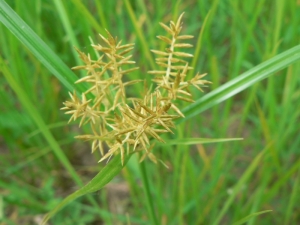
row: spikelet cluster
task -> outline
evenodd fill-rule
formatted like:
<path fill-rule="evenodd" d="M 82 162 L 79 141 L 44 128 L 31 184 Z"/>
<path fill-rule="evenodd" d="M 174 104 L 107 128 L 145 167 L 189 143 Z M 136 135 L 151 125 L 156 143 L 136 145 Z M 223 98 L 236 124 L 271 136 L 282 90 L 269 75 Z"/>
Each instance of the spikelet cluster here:
<path fill-rule="evenodd" d="M 66 114 L 71 114 L 70 121 L 79 119 L 79 127 L 88 123 L 91 127 L 91 134 L 75 136 L 75 138 L 92 142 L 92 153 L 98 148 L 102 157 L 100 161 L 110 158 L 113 154 L 121 154 L 121 163 L 124 164 L 124 155 L 135 152 L 142 152 L 140 159 L 141 162 L 147 157 L 156 164 L 158 160 L 152 151 L 154 144 L 153 138 L 160 142 L 165 142 L 159 134 L 170 132 L 175 128 L 174 120 L 179 117 L 184 117 L 178 105 L 179 101 L 193 102 L 192 95 L 189 90 L 189 86 L 193 86 L 201 91 L 201 87 L 211 82 L 202 79 L 205 74 L 202 75 L 198 73 L 190 80 L 186 80 L 187 72 L 192 69 L 186 59 L 194 56 L 181 50 L 185 48 L 192 48 L 191 44 L 185 43 L 185 41 L 194 37 L 190 35 L 181 35 L 183 13 L 181 14 L 176 23 L 171 21 L 169 26 L 162 23 L 159 24 L 168 32 L 167 36 L 156 36 L 162 41 L 167 43 L 168 47 L 165 51 L 151 50 L 157 57 L 156 62 L 161 69 L 147 72 L 154 76 L 152 80 L 156 85 L 154 90 L 149 89 L 145 91 L 144 95 L 140 97 L 130 98 L 126 97 L 126 89 L 130 86 L 143 80 L 137 80 L 124 82 L 123 76 L 139 68 L 133 66 L 129 69 L 124 70 L 124 65 L 136 64 L 131 59 L 132 55 L 129 54 L 135 44 L 123 44 L 115 38 L 107 31 L 107 37 L 100 36 L 103 41 L 104 45 L 92 45 L 93 48 L 99 52 L 100 56 L 98 59 L 94 60 L 88 55 L 76 49 L 84 65 L 71 68 L 74 70 L 86 70 L 86 76 L 78 80 L 76 83 L 85 82 L 90 83 L 91 88 L 79 96 L 74 92 L 70 94 L 71 100 L 64 102 L 63 110 L 67 110 Z"/>

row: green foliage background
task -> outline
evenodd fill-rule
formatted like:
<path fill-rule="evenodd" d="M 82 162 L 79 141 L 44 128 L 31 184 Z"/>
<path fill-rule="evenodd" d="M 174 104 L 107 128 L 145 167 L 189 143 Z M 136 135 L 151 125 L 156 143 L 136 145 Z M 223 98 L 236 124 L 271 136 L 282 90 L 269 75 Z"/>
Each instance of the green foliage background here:
<path fill-rule="evenodd" d="M 268 0 L 238 1 L 234 0 L 192 1 L 151 1 L 135 0 L 113 1 L 7 0 L 6 2 L 47 45 L 43 48 L 43 43 L 33 42 L 30 38 L 19 40 L 1 22 L 0 27 L 0 177 L 0 224 L 37 224 L 42 215 L 52 209 L 66 196 L 85 184 L 106 165 L 97 163 L 99 155 L 90 155 L 89 144 L 74 141 L 73 136 L 83 133 L 75 124 L 66 125 L 68 118 L 59 109 L 77 77 L 84 74 L 74 74 L 68 68 L 81 64 L 73 45 L 95 57 L 89 36 L 96 44 L 99 40 L 97 33 L 104 33 L 105 28 L 124 42 L 136 42 L 134 57 L 142 72 L 132 73 L 127 79 L 152 78 L 145 72 L 156 67 L 149 49 L 165 49 L 164 44 L 154 37 L 164 33 L 158 22 L 168 23 L 169 19 L 176 19 L 181 12 L 185 11 L 183 33 L 194 35 L 194 48 L 189 52 L 195 55 L 195 72 L 209 73 L 207 77 L 213 84 L 205 89 L 206 93 L 195 93 L 199 100 L 193 106 L 183 109 L 190 117 L 179 124 L 175 134 L 165 138 L 174 139 L 170 144 L 157 147 L 155 152 L 169 165 L 169 169 L 146 161 L 145 165 L 156 216 L 160 224 L 232 224 L 254 213 L 266 210 L 274 211 L 257 217 L 248 217 L 246 224 L 300 224 L 299 194 L 300 144 L 299 126 L 300 116 L 300 62 L 295 62 L 300 56 L 299 48 L 300 34 L 300 3 L 296 1 Z M 49 224 L 151 224 L 147 201 L 141 184 L 142 174 L 136 158 L 132 157 L 119 176 L 115 177 L 106 188 L 75 200 L 56 215 Z M 202 145 L 186 145 L 192 138 L 226 138 L 243 137 L 243 141 Z M 253 77 L 231 85 L 229 92 L 218 92 L 220 86 L 238 78 L 244 71 Z M 26 44 L 26 40 L 34 46 L 42 47 L 38 57 Z M 255 73 L 252 68 L 268 60 L 272 62 Z M 128 94 L 137 95 L 142 91 L 142 87 L 137 87 Z M 207 18 L 202 37 L 198 39 L 206 17 Z M 61 65 L 50 71 L 47 62 L 50 66 Z M 0 0 L 0 7 L 3 11 L 4 1 Z M 254 82 L 264 78 L 271 73 L 270 77 L 259 82 Z M 16 25 L 21 31 L 27 28 Z M 2 22 L 6 19 L 0 13 Z M 76 86 L 79 91 L 84 86 Z"/>

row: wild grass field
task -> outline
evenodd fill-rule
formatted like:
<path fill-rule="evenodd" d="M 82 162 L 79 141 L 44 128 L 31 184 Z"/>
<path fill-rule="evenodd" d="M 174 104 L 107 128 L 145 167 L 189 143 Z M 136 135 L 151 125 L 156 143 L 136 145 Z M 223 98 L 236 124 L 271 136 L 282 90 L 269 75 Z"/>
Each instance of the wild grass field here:
<path fill-rule="evenodd" d="M 203 93 L 193 89 L 194 103 L 184 103 L 181 109 L 186 117 L 177 120 L 174 133 L 161 136 L 168 141 L 163 145 L 156 145 L 153 151 L 169 168 L 160 163 L 155 164 L 147 158 L 139 165 L 137 154 L 132 155 L 122 170 L 118 162 L 121 171 L 104 187 L 75 199 L 55 214 L 46 224 L 52 225 L 115 224 L 207 225 L 228 224 L 267 225 L 272 224 L 295 225 L 300 224 L 300 61 L 300 0 L 253 0 L 249 1 L 221 0 L 154 1 L 132 0 L 103 1 L 75 0 L 64 1 L 58 0 L 0 0 L 0 208 L 0 225 L 40 224 L 44 215 L 57 206 L 66 197 L 90 181 L 94 176 L 107 167 L 106 161 L 98 163 L 101 157 L 98 151 L 91 155 L 90 143 L 74 139 L 74 136 L 90 132 L 89 127 L 78 128 L 78 122 L 67 123 L 70 117 L 60 110 L 74 88 L 79 91 L 84 90 L 84 85 L 74 85 L 75 81 L 85 75 L 85 71 L 70 71 L 73 66 L 83 65 L 74 47 L 96 59 L 96 54 L 90 44 L 103 42 L 97 33 L 107 36 L 105 29 L 124 43 L 134 43 L 133 59 L 140 69 L 124 76 L 126 80 L 146 79 L 149 83 L 153 77 L 146 71 L 158 69 L 152 49 L 164 50 L 167 46 L 155 36 L 167 34 L 158 22 L 168 24 L 184 11 L 182 34 L 195 36 L 188 42 L 195 46 L 185 51 L 194 55 L 189 64 L 195 68 L 189 76 L 197 73 L 207 73 L 206 79 L 213 83 L 202 89 Z M 144 91 L 142 82 L 127 90 L 129 96 L 138 96 Z M 214 139 L 229 138 L 242 138 L 242 140 L 214 143 L 204 143 L 205 138 Z"/>

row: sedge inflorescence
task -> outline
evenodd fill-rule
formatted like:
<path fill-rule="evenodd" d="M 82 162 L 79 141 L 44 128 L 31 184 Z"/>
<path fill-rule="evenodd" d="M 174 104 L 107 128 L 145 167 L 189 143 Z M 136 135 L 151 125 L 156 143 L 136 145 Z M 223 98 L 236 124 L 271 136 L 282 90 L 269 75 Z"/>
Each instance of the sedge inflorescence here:
<path fill-rule="evenodd" d="M 183 42 L 194 37 L 190 35 L 181 35 L 183 13 L 181 14 L 176 23 L 171 21 L 169 26 L 162 23 L 159 24 L 165 29 L 168 34 L 167 36 L 157 36 L 157 38 L 169 45 L 164 51 L 150 50 L 157 56 L 156 63 L 163 69 L 149 71 L 147 72 L 155 77 L 151 80 L 156 84 L 155 90 L 150 88 L 145 90 L 143 96 L 139 97 L 130 98 L 126 96 L 126 89 L 130 86 L 143 80 L 136 80 L 124 82 L 123 76 L 140 68 L 134 67 L 124 70 L 124 65 L 135 64 L 131 59 L 132 55 L 127 55 L 133 48 L 134 44 L 123 44 L 115 38 L 107 31 L 107 37 L 100 35 L 105 45 L 93 45 L 91 46 L 101 54 L 99 58 L 94 60 L 88 55 L 76 49 L 84 65 L 71 68 L 74 70 L 86 70 L 86 76 L 78 80 L 76 83 L 86 82 L 90 84 L 90 88 L 79 96 L 74 92 L 70 94 L 71 100 L 64 102 L 63 110 L 67 110 L 66 114 L 71 114 L 70 121 L 80 119 L 79 126 L 87 124 L 91 125 L 91 133 L 77 136 L 75 138 L 92 142 L 92 152 L 99 148 L 101 156 L 100 162 L 116 154 L 121 154 L 121 163 L 124 164 L 124 160 L 125 154 L 129 154 L 135 152 L 143 152 L 140 161 L 142 161 L 147 157 L 156 164 L 158 160 L 152 151 L 155 142 L 151 139 L 155 139 L 160 142 L 165 142 L 159 135 L 168 132 L 173 133 L 175 119 L 184 116 L 178 105 L 179 101 L 194 102 L 189 87 L 193 86 L 202 92 L 201 87 L 211 82 L 202 79 L 206 74 L 197 74 L 190 80 L 186 80 L 187 72 L 192 69 L 186 59 L 194 56 L 181 50 L 193 46 Z M 107 146 L 108 150 L 106 152 L 103 146 Z"/>

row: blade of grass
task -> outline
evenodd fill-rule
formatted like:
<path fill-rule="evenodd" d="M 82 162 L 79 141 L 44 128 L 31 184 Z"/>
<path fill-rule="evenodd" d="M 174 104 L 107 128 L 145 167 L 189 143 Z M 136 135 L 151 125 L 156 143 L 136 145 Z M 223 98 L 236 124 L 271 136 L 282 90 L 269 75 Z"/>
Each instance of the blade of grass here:
<path fill-rule="evenodd" d="M 157 225 L 159 224 L 155 213 L 154 206 L 153 197 L 151 197 L 149 181 L 148 180 L 148 176 L 147 174 L 145 162 L 141 163 L 139 163 L 141 175 L 143 183 L 143 186 L 147 201 L 147 206 L 148 214 L 150 215 L 150 219 L 151 219 L 153 225 Z"/>
<path fill-rule="evenodd" d="M 157 143 L 157 145 L 188 145 L 203 144 L 212 143 L 225 142 L 232 141 L 243 140 L 243 138 L 222 138 L 218 139 L 200 138 L 183 138 L 185 139 L 171 140 L 173 139 L 167 140 L 164 141 L 167 143 Z"/>
<path fill-rule="evenodd" d="M 264 196 L 264 200 L 268 200 L 275 196 L 279 191 L 280 188 L 285 185 L 294 173 L 298 170 L 299 170 L 300 166 L 300 159 L 297 160 L 297 161 L 293 163 L 290 169 L 286 170 L 283 176 L 278 179 L 279 180 L 275 182 L 269 190 L 267 194 L 265 195 Z"/>
<path fill-rule="evenodd" d="M 286 225 L 290 224 L 290 222 L 292 218 L 291 216 L 292 216 L 293 207 L 295 207 L 295 204 L 297 200 L 297 195 L 299 195 L 299 184 L 300 176 L 300 172 L 299 170 L 295 181 L 293 185 L 293 189 L 290 197 L 288 207 L 287 207 L 285 216 L 284 223 Z"/>
<path fill-rule="evenodd" d="M 139 26 L 133 11 L 131 6 L 128 0 L 125 0 L 124 2 L 128 13 L 129 15 L 136 32 L 139 40 L 140 40 L 142 49 L 144 54 L 149 61 L 151 68 L 155 68 L 155 64 L 153 59 L 150 53 L 149 48 L 149 47 L 146 40 L 145 41 L 145 37 L 142 32 L 142 31 Z"/>
<path fill-rule="evenodd" d="M 84 19 L 87 19 L 89 22 L 97 32 L 102 34 L 106 33 L 104 29 L 100 26 L 99 25 L 99 24 L 95 18 L 86 7 L 80 0 L 72 0 L 72 2 L 75 6 L 77 8 L 78 12 L 81 12 Z"/>
<path fill-rule="evenodd" d="M 234 186 L 233 191 L 229 197 L 224 204 L 224 205 L 213 224 L 214 225 L 220 224 L 219 223 L 229 208 L 238 193 L 241 189 L 241 188 L 247 181 L 253 173 L 257 167 L 260 161 L 267 149 L 273 144 L 271 143 L 262 151 L 256 156 L 250 165 L 244 173 L 236 185 Z"/>
<path fill-rule="evenodd" d="M 62 61 L 40 38 L 10 7 L 4 0 L 0 0 L 0 21 L 22 42 L 48 70 L 56 76 L 65 87 L 71 91 L 75 89 L 74 85 L 73 85 L 77 78 L 75 75 Z M 86 90 L 86 85 L 76 85 L 76 89 L 83 92 Z"/>
<path fill-rule="evenodd" d="M 23 182 L 19 182 L 15 181 L 5 182 L 5 181 L 1 179 L 0 182 L 0 186 L 1 190 L 9 190 L 10 194 L 10 196 L 15 196 L 17 197 L 14 204 L 18 206 L 18 204 L 19 206 L 24 198 L 28 201 L 26 203 L 27 207 L 34 208 L 37 210 L 39 209 L 46 210 L 45 204 L 38 199 L 37 196 L 33 197 L 28 197 L 33 195 L 29 194 L 31 193 L 35 193 L 39 192 L 39 188 L 33 187 Z M 22 186 L 22 188 L 19 187 L 20 183 Z"/>
<path fill-rule="evenodd" d="M 252 206 L 249 212 L 251 214 L 256 212 L 263 207 L 262 196 L 264 195 L 264 191 L 265 191 L 270 181 L 272 175 L 270 172 L 269 174 L 265 176 L 262 178 L 257 178 L 263 182 L 260 182 L 260 184 L 257 188 L 254 195 L 250 197 L 248 203 L 252 202 Z M 252 225 L 257 223 L 256 221 L 257 217 L 253 217 L 248 221 L 247 225 Z"/>
<path fill-rule="evenodd" d="M 81 180 L 74 169 L 58 143 L 55 139 L 39 113 L 34 105 L 30 100 L 28 96 L 11 74 L 1 56 L 0 58 L 0 70 L 8 82 L 10 86 L 14 91 L 18 97 L 23 106 L 27 111 L 30 116 L 40 130 L 51 148 L 53 152 L 62 164 L 70 174 L 72 178 L 78 186 L 82 186 L 83 184 Z M 89 201 L 96 207 L 98 207 L 94 199 L 90 196 L 88 196 Z"/>
<path fill-rule="evenodd" d="M 0 218 L 1 222 L 3 218 L 4 220 L 4 209 L 3 198 L 1 194 L 0 196 Z"/>
<path fill-rule="evenodd" d="M 209 108 L 224 101 L 229 98 L 240 92 L 259 81 L 263 80 L 276 72 L 290 65 L 300 59 L 300 44 L 264 62 L 251 69 L 228 82 L 211 92 L 201 98 L 194 103 L 183 109 L 182 111 L 186 117 L 177 120 L 177 124 L 183 122 L 195 116 Z"/>
<path fill-rule="evenodd" d="M 263 214 L 270 212 L 272 212 L 272 210 L 266 210 L 264 211 L 253 213 L 238 221 L 232 224 L 233 225 L 239 225 L 243 224 L 248 221 L 252 218 L 257 216 Z"/>
<path fill-rule="evenodd" d="M 89 193 L 94 192 L 100 189 L 114 178 L 120 172 L 123 167 L 120 162 L 120 154 L 112 158 L 109 164 L 106 165 L 94 178 L 83 187 L 68 196 L 60 203 L 45 216 L 43 220 L 42 225 L 45 225 L 48 220 L 52 217 L 60 210 L 68 204 L 78 198 L 84 195 Z M 125 159 L 124 165 L 127 165 L 126 164 L 129 159 L 131 155 L 127 156 Z"/>
<path fill-rule="evenodd" d="M 188 148 L 187 146 L 179 146 L 176 148 L 178 149 L 181 147 L 183 148 L 183 157 L 182 157 L 180 169 L 179 174 L 178 197 L 178 212 L 179 224 L 184 224 L 185 219 L 184 216 L 184 210 L 185 202 L 187 198 L 187 194 L 185 188 L 185 186 L 187 182 L 186 178 L 188 171 L 187 173 L 187 169 L 189 162 L 190 153 L 188 150 L 187 152 Z"/>
<path fill-rule="evenodd" d="M 262 131 L 264 138 L 267 144 L 268 143 L 272 141 L 272 140 L 270 128 L 268 123 L 267 118 L 264 112 L 260 106 L 257 100 L 255 100 L 256 107 L 258 112 L 258 118 L 259 118 Z M 278 172 L 279 170 L 280 172 L 281 167 L 277 149 L 273 146 L 272 146 L 270 150 L 270 152 L 272 156 L 273 162 Z M 278 140 L 274 140 L 275 142 Z M 277 144 L 278 143 L 274 144 L 277 145 Z"/>
<path fill-rule="evenodd" d="M 47 128 L 50 130 L 56 128 L 62 127 L 66 125 L 66 121 L 61 121 L 63 122 L 59 122 L 47 125 Z M 28 133 L 27 138 L 28 139 L 32 138 L 32 137 L 41 133 L 41 130 L 37 129 L 38 130 L 35 130 L 30 133 Z M 68 123 L 71 124 L 73 123 Z"/>
<path fill-rule="evenodd" d="M 203 24 L 200 31 L 197 41 L 196 50 L 195 49 L 193 60 L 191 64 L 191 67 L 196 68 L 196 65 L 199 60 L 199 56 L 201 49 L 202 45 L 202 41 L 205 28 L 208 20 L 211 14 L 211 9 L 207 14 L 203 22 Z M 191 70 L 190 70 L 187 77 L 191 79 L 192 73 L 195 71 Z"/>
<path fill-rule="evenodd" d="M 65 155 L 55 139 L 49 130 L 36 108 L 32 103 L 27 95 L 21 87 L 16 81 L 12 75 L 9 71 L 5 63 L 2 58 L 1 56 L 0 58 L 0 68 L 4 76 L 8 82 L 11 88 L 14 90 L 18 97 L 20 101 L 40 130 L 51 147 L 54 153 L 60 161 L 62 164 L 70 174 L 74 181 L 79 185 L 83 184 L 82 183 L 76 172 Z"/>
<path fill-rule="evenodd" d="M 58 0 L 54 0 L 54 3 L 55 5 L 59 15 L 64 28 L 67 35 L 70 40 L 70 49 L 72 49 L 72 52 L 76 61 L 77 65 L 81 65 L 81 61 L 79 59 L 78 54 L 74 48 L 73 46 L 74 46 L 78 47 L 79 45 L 76 38 L 75 39 L 75 35 L 70 23 L 68 16 L 62 1 Z"/>
<path fill-rule="evenodd" d="M 95 1 L 96 6 L 97 10 L 97 13 L 99 17 L 101 25 L 103 26 L 101 27 L 108 28 L 107 22 L 104 11 L 103 10 L 104 8 L 101 2 L 102 1 Z"/>

